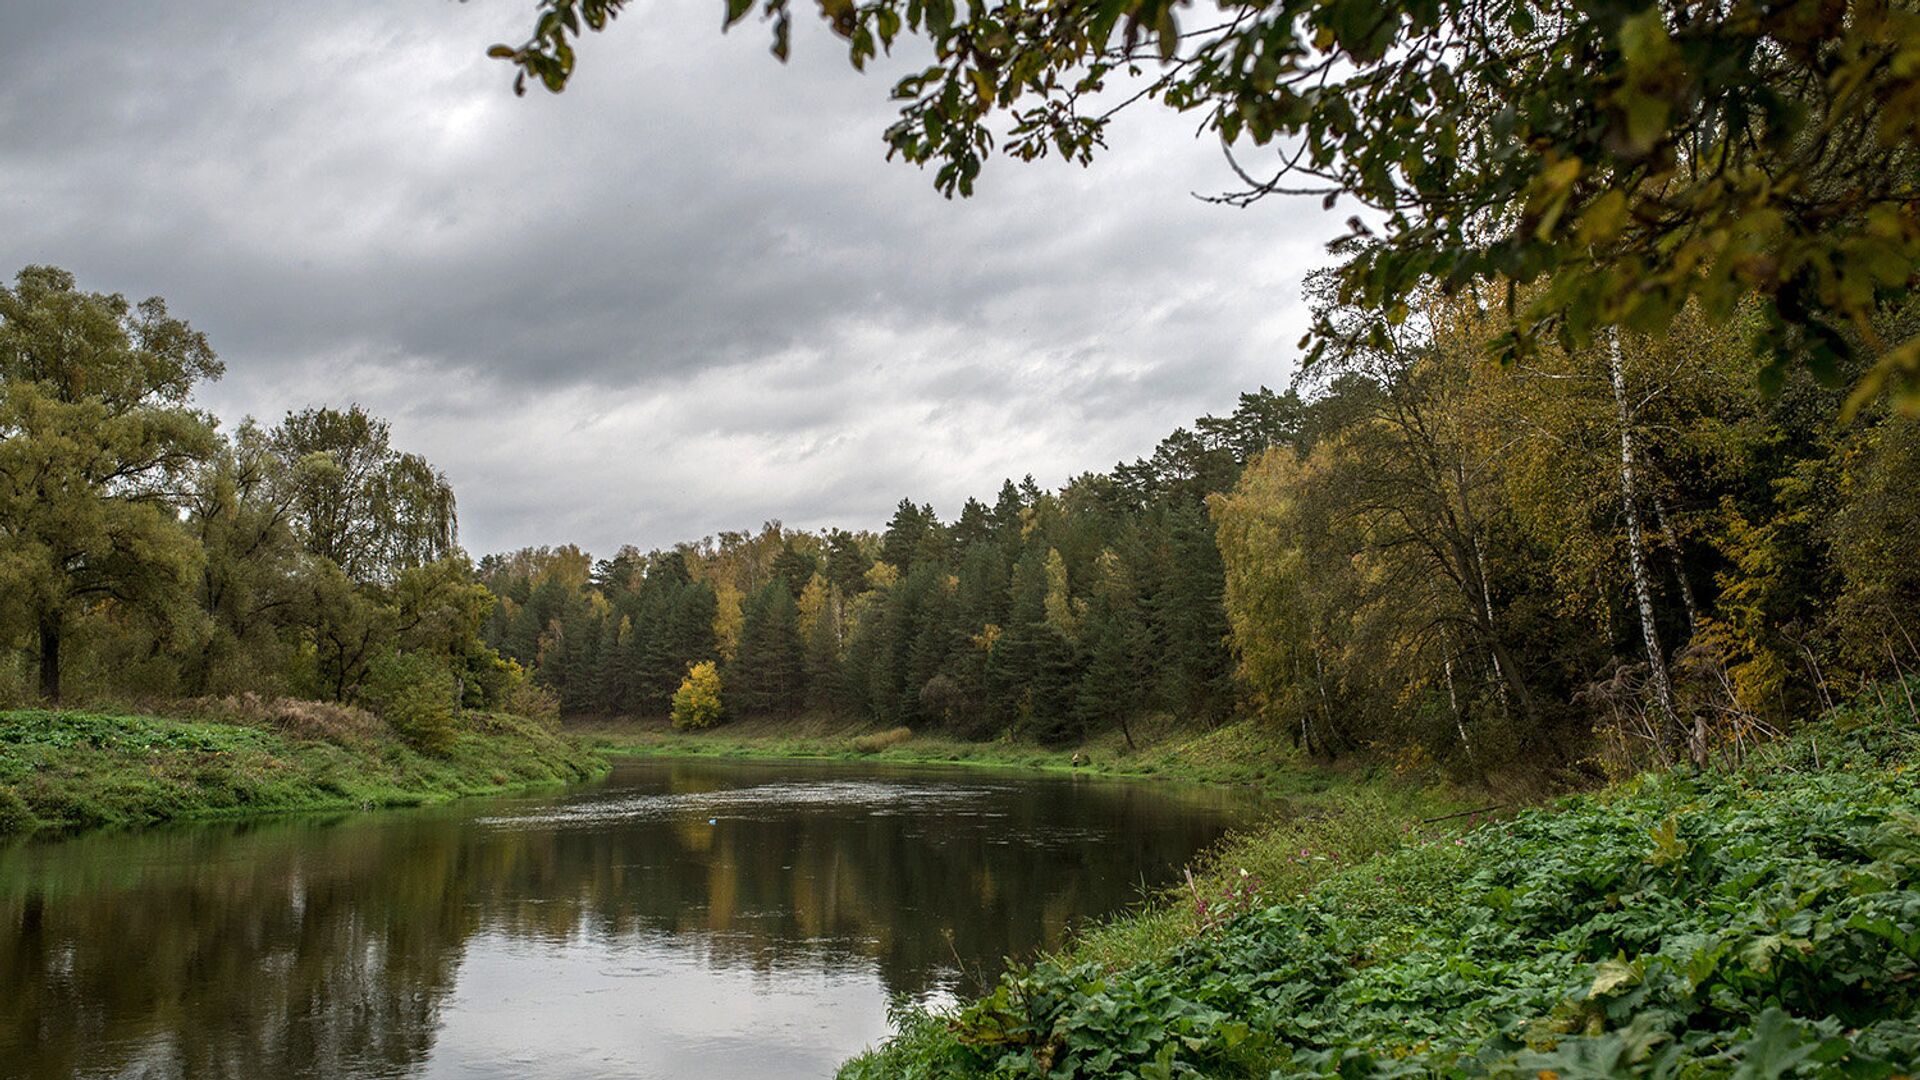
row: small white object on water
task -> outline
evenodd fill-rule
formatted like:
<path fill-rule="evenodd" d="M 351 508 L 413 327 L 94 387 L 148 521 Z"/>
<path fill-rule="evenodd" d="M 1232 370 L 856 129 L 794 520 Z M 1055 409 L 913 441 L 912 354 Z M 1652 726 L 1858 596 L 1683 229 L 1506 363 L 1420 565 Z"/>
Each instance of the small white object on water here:
<path fill-rule="evenodd" d="M 713 825 L 717 824 L 717 818 L 710 818 L 708 822 L 709 825 Z"/>

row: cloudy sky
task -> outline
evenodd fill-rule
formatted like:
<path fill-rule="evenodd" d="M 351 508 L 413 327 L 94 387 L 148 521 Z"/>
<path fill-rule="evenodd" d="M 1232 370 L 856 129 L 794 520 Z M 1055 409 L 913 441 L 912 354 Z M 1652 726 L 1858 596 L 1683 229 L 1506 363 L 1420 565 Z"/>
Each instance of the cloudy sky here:
<path fill-rule="evenodd" d="M 883 160 L 889 77 L 852 72 L 833 38 L 806 25 L 786 66 L 767 56 L 765 29 L 752 23 L 720 35 L 720 0 L 643 0 L 582 50 L 582 69 L 565 95 L 512 96 L 507 66 L 482 56 L 488 44 L 525 37 L 532 0 L 315 0 L 65 1 L 0 7 L 0 273 L 42 261 L 73 269 L 87 289 L 159 296 L 211 337 L 229 372 L 199 398 L 226 419 L 357 401 L 392 420 L 398 446 L 427 454 L 457 485 L 464 543 L 473 553 L 569 540 L 605 554 L 623 542 L 652 546 L 777 519 L 798 527 L 878 527 L 903 494 L 952 514 L 968 494 L 991 496 L 1002 477 L 1031 473 L 1044 485 L 1145 452 L 1173 426 L 1231 407 L 1239 390 L 1286 383 L 1307 318 L 1298 287 L 1338 225 L 1312 202 L 1271 202 L 1243 212 L 1196 201 L 1232 179 L 1191 118 L 1142 111 L 1125 117 L 1094 167 L 994 161 L 973 200 L 945 201 L 923 171 Z"/>

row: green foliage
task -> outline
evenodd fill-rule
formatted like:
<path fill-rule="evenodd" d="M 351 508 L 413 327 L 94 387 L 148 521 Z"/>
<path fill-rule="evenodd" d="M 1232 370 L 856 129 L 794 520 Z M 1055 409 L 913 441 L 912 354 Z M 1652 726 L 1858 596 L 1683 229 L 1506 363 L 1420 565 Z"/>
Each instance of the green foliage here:
<path fill-rule="evenodd" d="M 158 297 L 131 306 L 123 296 L 82 293 L 71 274 L 51 267 L 31 266 L 20 271 L 12 288 L 0 287 L 0 518 L 5 544 L 0 550 L 0 640 L 33 641 L 39 656 L 41 695 L 53 700 L 61 696 L 62 644 L 75 620 L 110 607 L 136 621 L 164 627 L 179 621 L 185 587 L 200 555 L 178 525 L 178 493 L 188 468 L 212 452 L 216 439 L 209 419 L 186 405 L 194 384 L 223 371 L 204 337 L 171 315 Z"/>
<path fill-rule="evenodd" d="M 731 707 L 744 714 L 773 713 L 791 715 L 802 703 L 804 695 L 804 645 L 800 636 L 798 611 L 793 592 L 785 580 L 775 579 L 749 597 L 744 609 L 741 632 L 735 657 L 728 667 Z"/>
<path fill-rule="evenodd" d="M 1830 522 L 1835 561 L 1845 578 L 1835 604 L 1839 634 L 1854 659 L 1876 666 L 1890 654 L 1910 653 L 1916 629 L 1910 625 L 1914 611 L 1920 611 L 1920 560 L 1913 557 L 1914 538 L 1920 535 L 1920 500 L 1913 497 L 1920 480 L 1920 420 L 1902 416 L 1866 433 L 1846 460 L 1847 467 L 1839 485 L 1843 496 L 1840 509 Z"/>
<path fill-rule="evenodd" d="M 409 652 L 388 652 L 372 664 L 361 696 L 386 723 L 410 745 L 425 753 L 443 755 L 451 748 L 459 731 L 457 692 L 452 674 L 428 656 Z"/>
<path fill-rule="evenodd" d="M 280 483 L 294 533 L 308 552 L 331 561 L 356 582 L 386 580 L 406 569 L 445 559 L 453 553 L 456 530 L 455 498 L 447 479 L 420 456 L 397 451 L 389 443 L 389 424 L 354 404 L 344 411 L 325 407 L 289 413 L 270 435 L 271 451 L 281 460 Z"/>
<path fill-rule="evenodd" d="M 38 820 L 28 805 L 11 786 L 0 785 L 0 836 L 25 833 L 34 829 L 38 824 Z"/>
<path fill-rule="evenodd" d="M 961 1075 L 970 1056 L 965 1048 L 955 1042 L 947 1025 L 939 1018 L 908 1001 L 896 1000 L 889 1004 L 888 1015 L 892 1033 L 884 1054 L 866 1054 L 849 1061 L 840 1071 L 838 1080 L 934 1080 Z"/>
<path fill-rule="evenodd" d="M 684 730 L 696 730 L 708 728 L 720 722 L 724 716 L 721 679 L 714 661 L 704 661 L 690 666 L 685 677 L 673 696 L 671 717 L 674 727 Z"/>
<path fill-rule="evenodd" d="M 510 672 L 478 636 L 493 600 L 455 546 L 455 505 L 450 485 L 425 460 L 390 447 L 386 422 L 359 409 L 308 409 L 268 432 L 247 420 L 226 437 L 189 400 L 197 383 L 223 373 L 207 341 L 155 298 L 132 306 L 121 296 L 83 293 L 70 273 L 49 267 L 26 267 L 0 294 L 0 543 L 0 646 L 33 650 L 39 671 L 39 699 L 57 701 L 70 668 L 83 694 L 106 698 L 291 692 L 343 702 L 357 695 L 375 659 L 396 649 L 434 657 L 471 705 L 493 708 L 507 689 Z M 446 720 L 417 693 L 403 721 L 423 744 L 446 745 Z M 9 693 L 17 670 L 10 654 L 4 664 Z"/>
<path fill-rule="evenodd" d="M 1694 301 L 1718 320 L 1748 296 L 1761 296 L 1765 317 L 1754 340 L 1768 356 L 1763 386 L 1797 364 L 1833 383 L 1860 349 L 1878 359 L 1851 404 L 1865 402 L 1889 379 L 1920 390 L 1920 335 L 1885 339 L 1870 328 L 1883 303 L 1911 289 L 1920 261 L 1920 220 L 1913 212 L 1920 109 L 1920 15 L 1904 5 L 1864 0 L 1740 0 L 1707 10 L 1681 0 L 1599 5 L 1550 0 L 1264 0 L 1235 7 L 1231 18 L 1185 18 L 1169 0 L 1048 3 L 1006 0 L 963 7 L 948 0 L 835 0 L 820 7 L 856 69 L 909 36 L 931 45 L 932 62 L 895 82 L 901 117 L 885 132 L 890 156 L 935 167 L 940 190 L 968 196 L 989 155 L 1090 162 L 1116 112 L 1142 99 L 1200 115 L 1246 186 L 1219 199 L 1240 206 L 1274 193 L 1319 195 L 1328 209 L 1344 198 L 1374 211 L 1338 241 L 1340 298 L 1376 315 L 1357 334 L 1322 318 L 1312 354 L 1383 335 L 1424 287 L 1504 289 L 1551 281 L 1523 301 L 1517 326 L 1491 344 L 1504 359 L 1524 358 L 1542 340 L 1584 345 L 1604 326 L 1658 333 Z M 515 91 L 530 77 L 558 92 L 574 70 L 573 38 L 608 24 L 625 0 L 543 0 L 529 40 L 489 51 L 516 66 Z M 729 0 L 729 26 L 758 9 L 773 25 L 775 55 L 787 55 L 790 0 Z M 1236 154 L 1272 154 L 1266 165 L 1241 165 Z"/>
<path fill-rule="evenodd" d="M 931 507 L 903 498 L 884 533 L 796 532 L 773 521 L 756 533 L 721 533 L 716 540 L 645 553 L 629 548 L 596 563 L 576 548 L 532 549 L 483 559 L 479 577 L 501 600 L 483 625 L 485 642 L 530 669 L 571 714 L 664 714 L 688 664 L 719 658 L 733 716 L 795 716 L 803 706 L 889 727 L 979 739 L 1011 731 L 1060 746 L 1140 724 L 1158 713 L 1217 723 L 1234 707 L 1221 563 L 1203 499 L 1231 483 L 1249 455 L 1294 437 L 1304 411 L 1294 394 L 1246 393 L 1229 416 L 1205 417 L 1165 438 L 1149 458 L 1075 478 L 1056 492 L 1007 480 L 993 506 L 969 499 L 955 522 L 942 522 Z"/>
<path fill-rule="evenodd" d="M 1533 1075 L 1898 1075 L 1920 1055 L 1915 976 L 1920 973 L 1920 788 L 1913 779 L 1912 735 L 1887 715 L 1848 732 L 1845 718 L 1786 747 L 1763 768 L 1740 774 L 1655 774 L 1615 791 L 1520 815 L 1455 838 L 1427 837 L 1335 873 L 1300 898 L 1250 912 L 1159 956 L 1116 969 L 1049 960 L 1013 974 L 942 1029 L 909 1019 L 900 1045 L 849 1067 L 846 1076 L 885 1075 L 896 1052 L 922 1075 L 958 1077 Z M 1813 739 L 1854 768 L 1801 772 Z"/>

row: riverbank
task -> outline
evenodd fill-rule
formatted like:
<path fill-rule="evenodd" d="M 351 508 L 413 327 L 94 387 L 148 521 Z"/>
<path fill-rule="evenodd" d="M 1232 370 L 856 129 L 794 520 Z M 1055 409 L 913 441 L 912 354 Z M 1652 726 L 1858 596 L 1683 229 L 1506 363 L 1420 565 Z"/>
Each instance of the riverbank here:
<path fill-rule="evenodd" d="M 819 713 L 796 718 L 735 720 L 703 731 L 677 731 L 665 719 L 566 720 L 563 729 L 597 751 L 617 755 L 741 759 L 856 761 L 1074 773 L 1129 778 L 1151 778 L 1246 787 L 1277 797 L 1319 797 L 1384 785 L 1412 790 L 1434 787 L 1438 778 L 1424 775 L 1397 775 L 1381 763 L 1354 761 L 1331 767 L 1304 759 L 1268 729 L 1246 721 L 1209 729 L 1166 722 L 1138 724 L 1131 747 L 1119 732 L 1108 732 L 1073 747 L 1053 748 L 1009 740 L 975 742 L 900 729 L 876 732 L 870 725 Z"/>
<path fill-rule="evenodd" d="M 445 756 L 423 755 L 379 721 L 360 711 L 297 701 L 210 711 L 195 717 L 145 715 L 110 711 L 0 710 L 0 835 L 293 812 L 421 805 L 463 796 L 496 793 L 543 784 L 577 782 L 603 773 L 605 760 L 544 723 L 510 715 L 469 713 L 453 746 Z"/>
<path fill-rule="evenodd" d="M 1766 748 L 1739 771 L 1658 773 L 1494 821 L 1395 822 L 1393 808 L 1357 804 L 1318 820 L 1288 822 L 1224 846 L 1190 888 L 1084 936 L 1063 955 L 1042 960 L 951 1017 L 905 1011 L 889 1044 L 844 1066 L 842 1080 L 990 1077 L 1516 1075 L 1903 1075 L 1920 1053 L 1920 736 L 1907 715 L 1860 702 L 1834 711 L 1797 738 Z"/>

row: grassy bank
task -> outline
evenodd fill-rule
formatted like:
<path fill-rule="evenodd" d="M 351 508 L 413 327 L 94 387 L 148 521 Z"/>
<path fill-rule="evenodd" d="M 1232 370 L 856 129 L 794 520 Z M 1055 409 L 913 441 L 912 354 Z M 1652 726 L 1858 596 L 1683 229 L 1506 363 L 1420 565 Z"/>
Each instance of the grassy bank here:
<path fill-rule="evenodd" d="M 1448 835 L 1449 821 L 1408 829 L 1391 806 L 1356 804 L 1318 821 L 1294 822 L 1227 848 L 1184 903 L 1177 898 L 1083 938 L 1073 951 L 1010 975 L 996 991 L 950 1018 L 906 1011 L 890 1044 L 846 1065 L 843 1080 L 951 1077 L 1609 1076 L 1907 1076 L 1920 1053 L 1920 738 L 1905 715 L 1855 706 L 1734 773 L 1667 772 Z"/>
<path fill-rule="evenodd" d="M 605 768 L 601 759 L 550 727 L 521 717 L 472 713 L 448 754 L 430 757 L 411 748 L 378 720 L 357 711 L 294 702 L 188 718 L 78 711 L 0 710 L 0 835 L 296 811 L 419 805 L 455 797 L 588 778 Z"/>
<path fill-rule="evenodd" d="M 1335 770 L 1304 760 L 1268 730 L 1246 722 L 1206 729 L 1167 722 L 1139 725 L 1131 748 L 1118 732 L 1105 733 L 1076 746 L 1061 748 L 1009 740 L 975 742 L 899 729 L 878 732 L 866 724 L 825 715 L 808 715 L 797 719 L 738 719 L 704 731 L 676 731 L 664 719 L 568 720 L 566 730 L 597 750 L 613 754 L 711 758 L 833 760 L 1051 771 L 1248 786 L 1281 796 L 1322 796 L 1388 782 L 1395 787 L 1417 788 L 1428 778 L 1396 777 L 1377 764 L 1358 763 Z"/>

